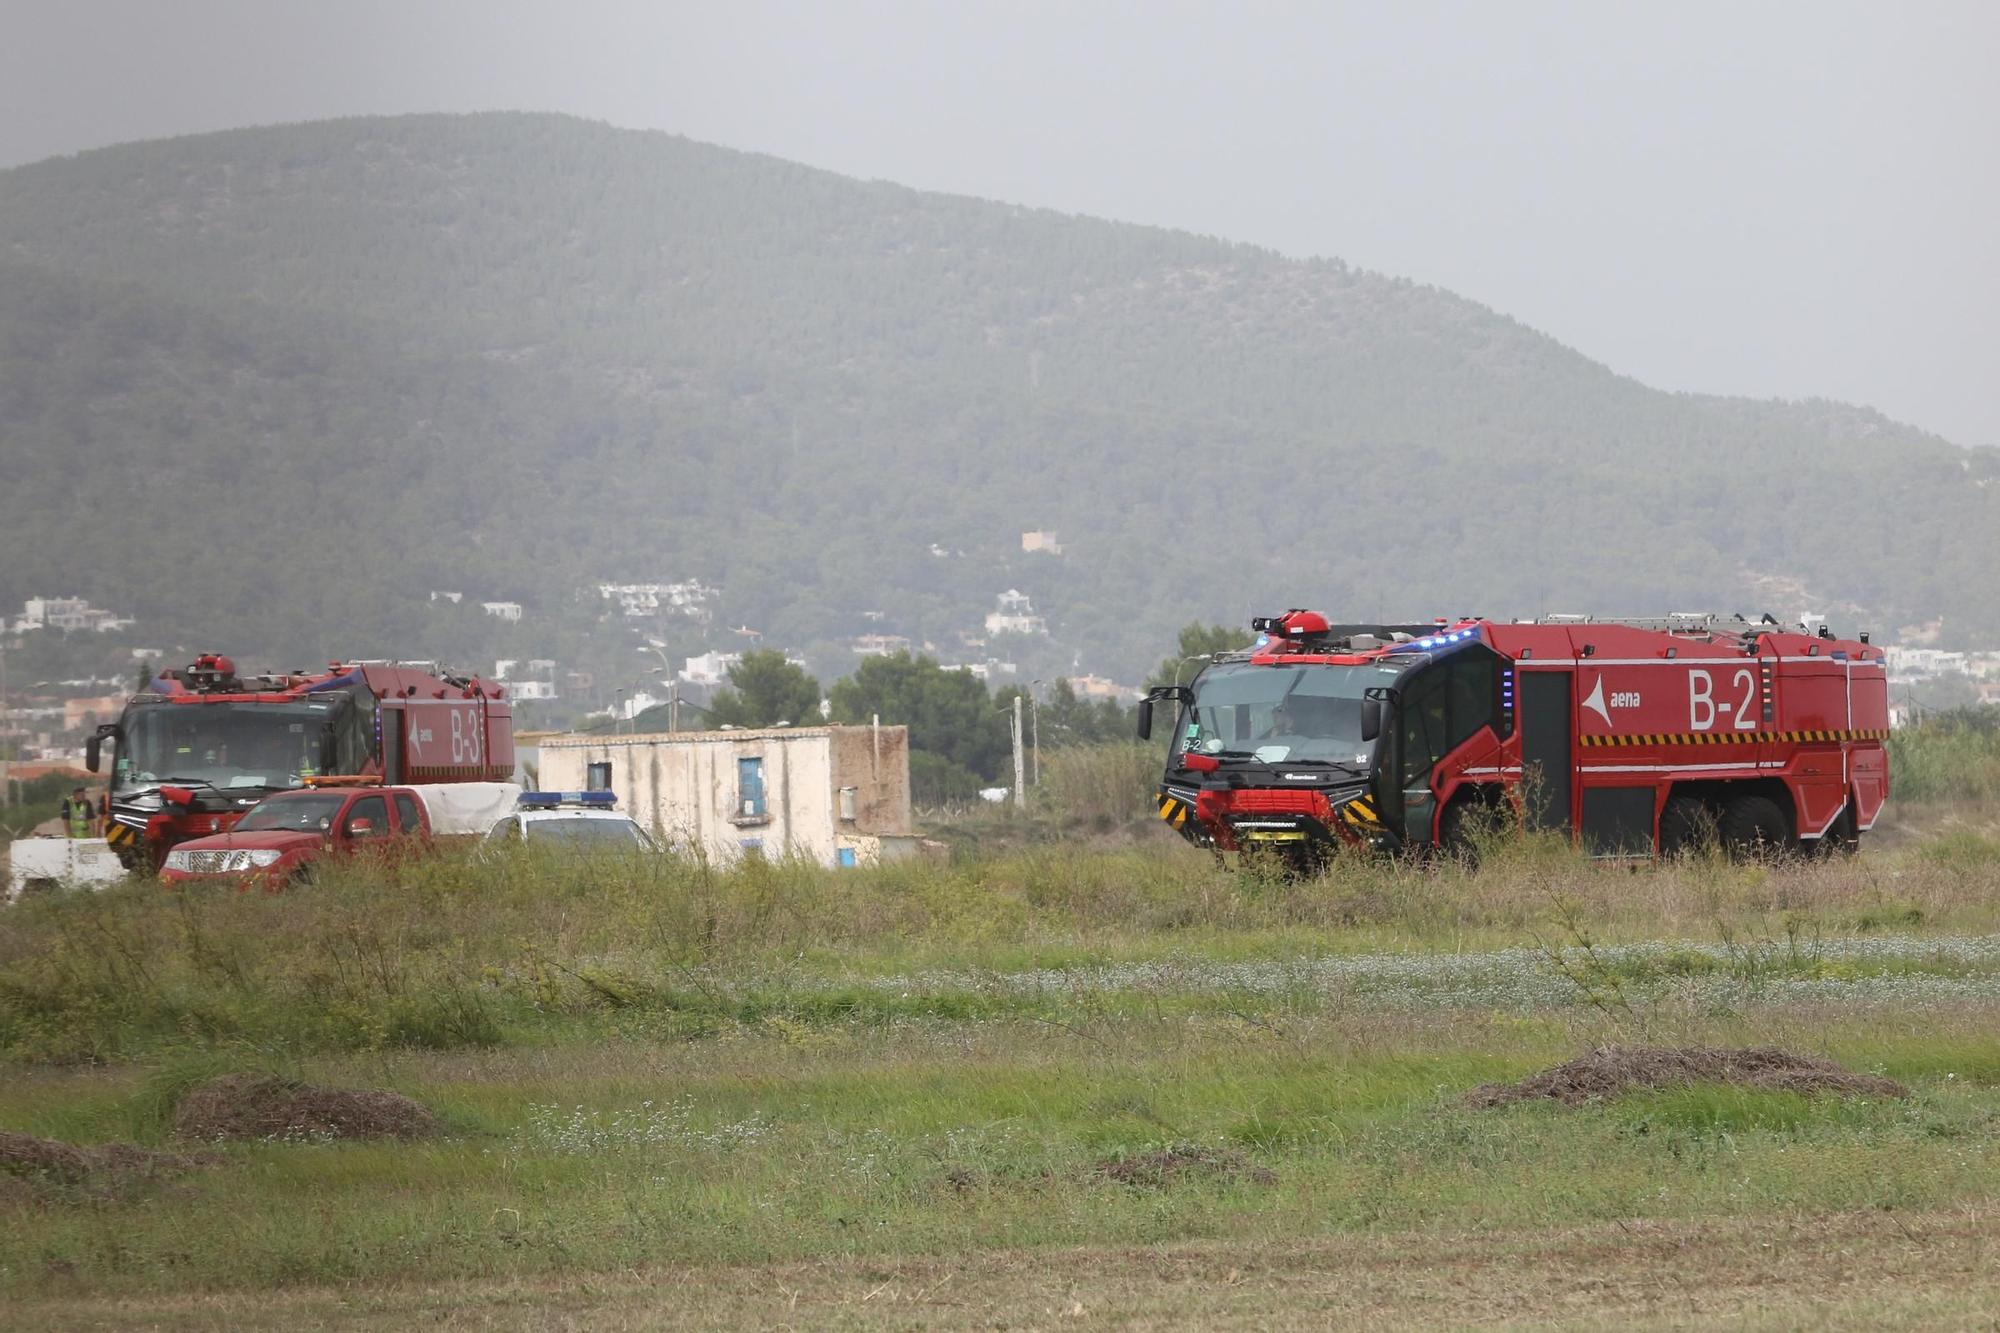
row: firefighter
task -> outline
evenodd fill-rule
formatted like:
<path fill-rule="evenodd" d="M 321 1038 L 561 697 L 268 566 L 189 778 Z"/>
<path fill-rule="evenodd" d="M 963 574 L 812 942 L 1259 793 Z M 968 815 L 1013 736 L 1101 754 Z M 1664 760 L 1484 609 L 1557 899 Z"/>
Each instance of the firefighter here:
<path fill-rule="evenodd" d="M 61 806 L 61 814 L 68 837 L 75 839 L 85 839 L 93 837 L 96 819 L 96 812 L 84 787 L 78 785 Z"/>

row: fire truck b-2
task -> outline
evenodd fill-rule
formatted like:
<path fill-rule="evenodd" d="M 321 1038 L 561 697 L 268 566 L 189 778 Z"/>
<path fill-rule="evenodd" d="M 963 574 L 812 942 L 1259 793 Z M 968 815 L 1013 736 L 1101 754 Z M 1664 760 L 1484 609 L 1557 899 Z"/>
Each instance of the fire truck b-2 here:
<path fill-rule="evenodd" d="M 107 837 L 125 867 L 157 870 L 176 843 L 227 831 L 249 809 L 271 793 L 305 786 L 508 781 L 514 766 L 511 707 L 499 686 L 450 673 L 428 663 L 351 662 L 320 672 L 239 677 L 231 658 L 209 653 L 181 671 L 163 674 L 127 703 L 118 722 L 102 726 L 87 743 L 86 767 L 99 772 L 105 740 L 113 744 Z"/>
<path fill-rule="evenodd" d="M 1888 799 L 1888 704 L 1883 652 L 1867 642 L 1729 617 L 1690 614 L 1640 620 L 1555 617 L 1529 623 L 1471 619 L 1422 625 L 1334 625 L 1318 613 L 1296 610 L 1253 622 L 1255 646 L 1211 661 L 1188 685 L 1156 686 L 1140 706 L 1139 735 L 1148 738 L 1157 704 L 1178 709 L 1165 774 L 1157 792 L 1160 816 L 1192 842 L 1221 851 L 1265 848 L 1304 868 L 1343 844 L 1390 850 L 1470 852 L 1479 821 L 1514 808 L 1530 827 L 1568 831 L 1594 857 L 1677 855 L 1713 842 L 1737 858 L 1784 851 L 1854 850 Z"/>

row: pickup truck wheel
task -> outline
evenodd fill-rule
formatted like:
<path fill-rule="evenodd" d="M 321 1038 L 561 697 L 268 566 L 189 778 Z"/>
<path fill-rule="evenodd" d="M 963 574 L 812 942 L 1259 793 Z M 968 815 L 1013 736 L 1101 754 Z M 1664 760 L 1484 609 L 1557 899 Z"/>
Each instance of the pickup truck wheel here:
<path fill-rule="evenodd" d="M 1700 855 L 1714 845 L 1716 834 L 1716 820 L 1706 803 L 1696 797 L 1683 795 L 1670 798 L 1661 812 L 1659 823 L 1659 855 L 1663 860 Z"/>
<path fill-rule="evenodd" d="M 1743 795 L 1732 798 L 1725 806 L 1718 825 L 1718 834 L 1724 850 L 1735 861 L 1765 861 L 1779 859 L 1794 849 L 1787 822 L 1778 805 L 1766 796 Z"/>

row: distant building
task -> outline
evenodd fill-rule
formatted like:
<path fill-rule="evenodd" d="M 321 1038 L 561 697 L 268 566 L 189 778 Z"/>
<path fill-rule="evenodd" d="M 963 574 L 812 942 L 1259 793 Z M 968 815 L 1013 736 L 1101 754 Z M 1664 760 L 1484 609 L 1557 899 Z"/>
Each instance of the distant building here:
<path fill-rule="evenodd" d="M 441 601 L 453 604 L 461 603 L 464 595 L 462 591 L 446 590 L 431 590 L 429 594 L 429 602 L 436 603 Z"/>
<path fill-rule="evenodd" d="M 63 704 L 63 730 L 72 732 L 93 727 L 101 723 L 117 720 L 126 701 L 123 695 L 103 696 L 67 699 Z"/>
<path fill-rule="evenodd" d="M 1109 679 L 1090 675 L 1068 677 L 1069 684 L 1078 697 L 1088 699 L 1107 699 L 1122 703 L 1128 703 L 1143 697 L 1144 691 L 1136 687 L 1119 684 Z"/>
<path fill-rule="evenodd" d="M 729 668 L 742 660 L 742 654 L 713 650 L 701 655 L 687 658 L 684 666 L 677 674 L 678 679 L 689 684 L 713 687 L 727 683 Z"/>
<path fill-rule="evenodd" d="M 996 610 L 985 617 L 984 626 L 987 634 L 1012 633 L 1046 636 L 1048 632 L 1045 619 L 1034 613 L 1029 596 L 1015 589 L 1010 589 L 996 597 Z"/>
<path fill-rule="evenodd" d="M 601 598 L 616 602 L 622 615 L 629 619 L 648 619 L 670 614 L 678 614 L 705 624 L 713 618 L 711 603 L 719 596 L 719 589 L 692 579 L 683 581 L 622 584 L 605 583 L 597 585 Z"/>
<path fill-rule="evenodd" d="M 856 655 L 867 656 L 887 656 L 911 650 L 912 644 L 908 637 L 886 634 L 864 634 L 855 638 L 850 646 Z"/>
<path fill-rule="evenodd" d="M 495 663 L 492 679 L 507 686 L 508 697 L 517 700 L 551 700 L 558 697 L 556 682 L 556 663 L 551 659 L 528 659 L 524 665 L 519 659 L 497 659 Z"/>
<path fill-rule="evenodd" d="M 1064 548 L 1055 531 L 1030 531 L 1021 533 L 1021 548 L 1024 553 L 1041 553 L 1061 557 L 1064 553 Z"/>
<path fill-rule="evenodd" d="M 633 817 L 675 848 L 725 862 L 749 855 L 802 858 L 823 865 L 868 864 L 913 853 L 915 845 L 910 803 L 907 729 L 902 726 L 841 726 L 616 736 L 576 735 L 541 738 L 538 755 L 538 781 L 549 790 L 611 789 Z"/>
<path fill-rule="evenodd" d="M 130 617 L 122 617 L 110 611 L 92 607 L 85 599 L 78 597 L 31 597 L 24 600 L 22 613 L 11 620 L 7 627 L 14 632 L 28 632 L 45 628 L 67 632 L 83 631 L 106 632 L 129 628 L 136 622 Z"/>
<path fill-rule="evenodd" d="M 483 611 L 488 615 L 509 622 L 518 622 L 522 619 L 523 609 L 520 603 L 507 601 L 490 601 L 481 603 Z"/>

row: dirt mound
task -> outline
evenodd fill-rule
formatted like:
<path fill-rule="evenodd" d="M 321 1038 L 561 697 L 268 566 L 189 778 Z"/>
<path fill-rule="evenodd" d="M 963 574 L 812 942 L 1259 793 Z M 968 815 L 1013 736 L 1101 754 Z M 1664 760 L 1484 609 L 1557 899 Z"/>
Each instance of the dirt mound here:
<path fill-rule="evenodd" d="M 45 1185 L 81 1187 L 100 1193 L 116 1193 L 154 1179 L 211 1164 L 210 1158 L 157 1151 L 116 1143 L 87 1148 L 10 1131 L 0 1131 L 0 1180 L 18 1188 Z"/>
<path fill-rule="evenodd" d="M 1513 1084 L 1483 1084 L 1467 1094 L 1464 1102 L 1473 1107 L 1497 1107 L 1535 1099 L 1549 1099 L 1572 1106 L 1633 1092 L 1707 1083 L 1724 1083 L 1761 1090 L 1858 1096 L 1906 1096 L 1909 1089 L 1889 1079 L 1852 1072 L 1832 1062 L 1772 1048 L 1670 1048 L 1608 1046 Z"/>
<path fill-rule="evenodd" d="M 1089 1173 L 1094 1177 L 1128 1185 L 1158 1188 L 1186 1179 L 1233 1181 L 1240 1179 L 1263 1185 L 1276 1184 L 1276 1174 L 1266 1168 L 1255 1166 L 1240 1152 L 1194 1145 L 1177 1145 L 1133 1156 L 1108 1158 L 1096 1164 Z"/>
<path fill-rule="evenodd" d="M 438 1132 L 437 1118 L 428 1108 L 401 1094 L 380 1090 L 352 1090 L 325 1088 L 268 1075 L 227 1074 L 187 1093 L 173 1116 L 172 1131 L 177 1138 L 195 1141 L 283 1139 L 423 1138 Z"/>

